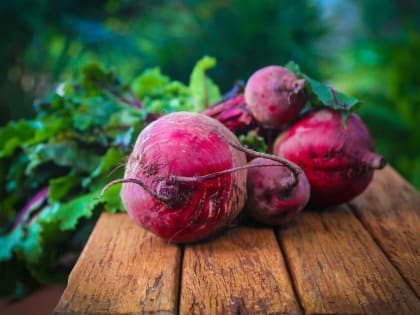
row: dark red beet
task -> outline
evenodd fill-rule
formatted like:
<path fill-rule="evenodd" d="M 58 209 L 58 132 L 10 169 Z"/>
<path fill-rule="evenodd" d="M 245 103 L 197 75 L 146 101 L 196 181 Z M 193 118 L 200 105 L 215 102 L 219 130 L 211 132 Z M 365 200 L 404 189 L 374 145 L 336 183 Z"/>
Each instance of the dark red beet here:
<path fill-rule="evenodd" d="M 350 200 L 364 191 L 372 179 L 374 170 L 382 168 L 386 165 L 383 157 L 375 153 L 373 143 L 367 128 L 359 117 L 355 114 L 351 114 L 348 118 L 345 126 L 343 126 L 342 115 L 336 111 L 325 109 L 307 115 L 297 122 L 276 141 L 273 153 L 292 161 L 302 168 L 309 180 L 311 187 L 311 204 L 319 206 L 327 206 L 336 205 Z"/>
<path fill-rule="evenodd" d="M 245 100 L 253 116 L 264 126 L 274 128 L 281 128 L 288 123 L 295 119 L 306 102 L 305 87 L 306 81 L 303 79 L 298 79 L 292 72 L 285 68 L 278 66 L 267 66 L 255 72 L 248 81 L 245 88 Z"/>

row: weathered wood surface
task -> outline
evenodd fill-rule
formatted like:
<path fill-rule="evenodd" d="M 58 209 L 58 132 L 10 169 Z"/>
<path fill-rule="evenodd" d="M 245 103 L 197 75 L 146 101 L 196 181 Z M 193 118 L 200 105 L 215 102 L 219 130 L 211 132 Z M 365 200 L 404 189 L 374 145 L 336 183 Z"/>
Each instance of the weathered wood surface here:
<path fill-rule="evenodd" d="M 296 222 L 279 231 L 280 238 L 303 309 L 309 314 L 420 314 L 420 302 L 411 289 L 396 270 L 347 206 L 341 206 L 330 210 L 316 211 L 306 211 L 300 215 Z"/>
<path fill-rule="evenodd" d="M 125 214 L 112 215 L 108 214 L 103 214 L 99 221 L 79 259 L 68 279 L 68 285 L 60 301 L 55 310 L 55 314 L 141 314 L 148 313 L 173 314 L 177 311 L 180 258 L 180 249 L 174 245 L 170 245 L 132 223 Z"/>
<path fill-rule="evenodd" d="M 300 312 L 279 247 L 272 229 L 261 229 L 240 227 L 233 229 L 213 241 L 186 247 L 183 260 L 180 305 L 180 314 L 299 314 Z"/>
<path fill-rule="evenodd" d="M 365 193 L 358 198 L 351 204 L 357 215 L 378 244 L 402 275 L 415 291 L 418 297 L 420 297 L 420 194 L 389 166 L 381 173 L 376 173 L 374 180 Z"/>
<path fill-rule="evenodd" d="M 285 227 L 276 229 L 239 226 L 211 240 L 183 247 L 166 243 L 130 222 L 125 214 L 112 215 L 104 214 L 99 221 L 69 279 L 68 285 L 55 310 L 56 314 L 314 314 L 420 314 L 419 284 L 420 280 L 420 216 L 420 194 L 390 168 L 375 173 L 374 180 L 366 192 L 347 205 L 319 211 L 305 210 L 296 220 Z"/>

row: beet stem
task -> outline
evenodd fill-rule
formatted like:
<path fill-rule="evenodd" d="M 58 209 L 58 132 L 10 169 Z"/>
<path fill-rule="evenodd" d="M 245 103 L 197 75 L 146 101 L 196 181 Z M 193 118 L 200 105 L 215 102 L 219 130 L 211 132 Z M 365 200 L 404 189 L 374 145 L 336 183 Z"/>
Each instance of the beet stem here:
<path fill-rule="evenodd" d="M 171 176 L 170 181 L 170 182 L 174 182 L 195 183 L 199 183 L 219 177 L 228 173 L 229 173 L 255 167 L 277 167 L 280 165 L 276 164 L 270 164 L 252 165 L 248 164 L 246 165 L 240 166 L 221 171 L 216 172 L 205 175 L 199 176 L 186 177 L 182 176 Z"/>
<path fill-rule="evenodd" d="M 44 187 L 39 191 L 26 203 L 24 207 L 19 213 L 14 226 L 13 229 L 14 229 L 25 220 L 25 217 L 33 210 L 34 206 L 38 205 L 37 206 L 36 208 L 37 208 L 47 199 L 49 191 L 49 187 Z"/>
<path fill-rule="evenodd" d="M 136 184 L 140 186 L 155 198 L 164 203 L 171 203 L 171 198 L 168 198 L 157 193 L 143 182 L 140 180 L 132 178 L 127 178 L 123 179 L 119 179 L 112 181 L 105 186 L 102 190 L 100 194 L 101 198 L 107 190 L 112 186 L 116 184 L 128 183 L 132 183 Z"/>
<path fill-rule="evenodd" d="M 253 157 L 259 157 L 272 160 L 278 162 L 282 165 L 286 167 L 293 173 L 295 182 L 292 186 L 293 187 L 297 186 L 299 182 L 298 175 L 299 177 L 300 172 L 293 164 L 285 159 L 269 154 L 258 152 L 253 150 L 234 143 L 230 141 L 228 141 L 229 145 L 230 145 L 236 149 L 241 151 Z"/>

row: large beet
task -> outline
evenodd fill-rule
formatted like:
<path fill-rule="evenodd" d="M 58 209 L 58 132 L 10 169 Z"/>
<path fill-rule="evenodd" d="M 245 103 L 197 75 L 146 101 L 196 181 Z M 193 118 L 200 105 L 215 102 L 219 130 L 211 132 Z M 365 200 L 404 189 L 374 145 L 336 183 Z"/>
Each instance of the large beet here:
<path fill-rule="evenodd" d="M 372 179 L 374 170 L 382 168 L 386 165 L 383 157 L 374 152 L 373 142 L 366 127 L 360 118 L 355 114 L 351 114 L 344 125 L 339 111 L 324 109 L 307 115 L 295 124 L 287 131 L 280 136 L 274 147 L 274 154 L 281 156 L 294 162 L 303 169 L 311 185 L 311 203 L 320 206 L 327 206 L 336 205 L 350 200 L 364 191 Z"/>
<path fill-rule="evenodd" d="M 165 239 L 175 242 L 189 242 L 204 239 L 232 222 L 242 209 L 246 199 L 246 170 L 223 173 L 230 169 L 240 167 L 246 164 L 246 158 L 244 153 L 232 147 L 231 144 L 240 145 L 235 136 L 219 122 L 202 114 L 182 112 L 169 114 L 160 118 L 149 125 L 140 133 L 127 163 L 124 179 L 115 181 L 110 184 L 122 183 L 121 197 L 128 214 L 135 222 Z"/>

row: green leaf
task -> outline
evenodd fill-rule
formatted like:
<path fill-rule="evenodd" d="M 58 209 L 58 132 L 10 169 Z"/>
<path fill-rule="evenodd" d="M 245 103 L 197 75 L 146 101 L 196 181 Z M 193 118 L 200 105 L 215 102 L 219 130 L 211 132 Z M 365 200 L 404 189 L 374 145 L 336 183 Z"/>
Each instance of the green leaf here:
<path fill-rule="evenodd" d="M 125 107 L 115 112 L 111 115 L 109 120 L 107 124 L 107 128 L 110 130 L 111 129 L 119 129 L 122 127 L 128 127 L 127 129 L 134 126 L 139 125 L 143 122 L 141 120 L 142 116 L 142 112 L 137 109 L 133 107 Z"/>
<path fill-rule="evenodd" d="M 97 177 L 101 175 L 106 175 L 114 168 L 118 166 L 120 166 L 123 161 L 125 156 L 116 148 L 112 147 L 106 152 L 101 161 L 94 171 L 92 173 L 91 177 Z"/>
<path fill-rule="evenodd" d="M 80 183 L 80 177 L 76 175 L 69 175 L 65 176 L 52 179 L 49 182 L 49 192 L 48 197 L 50 201 L 58 201 L 63 199 L 73 188 L 77 187 Z"/>
<path fill-rule="evenodd" d="M 285 65 L 285 69 L 286 68 L 292 72 L 298 75 L 302 74 L 301 73 L 300 66 L 296 63 L 294 61 L 290 61 Z"/>
<path fill-rule="evenodd" d="M 75 142 L 70 141 L 66 141 L 62 143 L 42 143 L 37 145 L 33 148 L 27 150 L 27 154 L 30 160 L 25 172 L 28 175 L 32 173 L 35 168 L 42 164 L 50 161 L 54 162 L 58 166 L 66 166 L 74 168 L 78 172 L 82 171 L 89 172 L 97 166 L 100 160 L 99 156 L 91 153 L 91 151 L 79 148 Z"/>
<path fill-rule="evenodd" d="M 324 106 L 337 110 L 350 111 L 354 111 L 358 109 L 361 105 L 361 101 L 357 99 L 344 94 L 344 93 L 335 90 L 331 87 L 320 82 L 316 80 L 306 77 L 308 88 L 312 93 L 312 105 Z"/>
<path fill-rule="evenodd" d="M 78 221 L 82 218 L 87 218 L 91 217 L 96 206 L 100 204 L 103 201 L 99 198 L 100 194 L 100 190 L 98 190 L 88 194 L 85 194 L 55 208 L 49 213 L 44 215 L 46 219 L 48 215 L 48 221 L 53 221 L 58 223 L 60 230 L 70 230 L 75 228 Z"/>
<path fill-rule="evenodd" d="M 221 97 L 220 90 L 211 79 L 206 76 L 206 71 L 212 68 L 216 65 L 216 59 L 212 57 L 206 56 L 199 60 L 196 64 L 191 74 L 190 79 L 189 86 L 193 101 L 195 111 L 200 112 L 210 105 L 220 101 Z"/>
<path fill-rule="evenodd" d="M 37 264 L 47 254 L 46 250 L 51 250 L 50 246 L 57 243 L 64 237 L 63 231 L 75 229 L 79 221 L 83 218 L 89 218 L 93 215 L 94 209 L 102 202 L 98 197 L 101 191 L 96 191 L 91 193 L 83 195 L 63 204 L 56 202 L 44 208 L 30 223 L 27 228 L 27 232 L 25 238 L 17 244 L 16 249 L 19 256 L 24 258 L 30 264 Z"/>
<path fill-rule="evenodd" d="M 19 256 L 23 258 L 27 263 L 34 263 L 38 262 L 43 253 L 43 247 L 44 249 L 42 232 L 43 230 L 42 223 L 38 220 L 34 219 L 31 223 L 27 229 L 25 237 L 16 246 L 16 250 Z"/>
<path fill-rule="evenodd" d="M 120 107 L 116 102 L 111 100 L 107 97 L 103 96 L 97 96 L 87 100 L 79 106 L 73 108 L 73 126 L 77 129 L 82 131 L 86 131 L 92 127 L 105 125 L 109 120 L 111 115 L 118 111 Z"/>
<path fill-rule="evenodd" d="M 121 187 L 120 185 L 116 185 L 111 187 L 103 194 L 101 200 L 106 203 L 105 204 L 105 211 L 113 213 L 118 212 L 124 212 L 125 210 L 124 206 L 121 199 L 120 194 Z"/>
<path fill-rule="evenodd" d="M 12 155 L 16 149 L 20 147 L 27 141 L 33 137 L 35 131 L 32 123 L 28 122 L 24 120 L 20 120 L 16 122 L 11 122 L 4 127 L 0 129 L 0 141 L 1 145 L 0 150 L 0 158 L 4 157 L 8 157 Z"/>
<path fill-rule="evenodd" d="M 336 110 L 351 112 L 358 110 L 362 103 L 359 99 L 354 98 L 336 90 L 333 88 L 325 84 L 311 78 L 302 72 L 301 71 L 299 65 L 292 61 L 290 61 L 284 66 L 288 69 L 297 75 L 297 76 L 306 80 L 306 89 L 309 96 L 309 101 L 311 105 L 316 106 L 324 106 Z"/>
<path fill-rule="evenodd" d="M 12 258 L 14 248 L 20 243 L 24 235 L 23 227 L 19 224 L 13 231 L 8 234 L 1 236 L 0 237 L 0 262 L 2 261 L 6 261 Z"/>
<path fill-rule="evenodd" d="M 158 67 L 147 70 L 141 75 L 134 80 L 131 85 L 132 88 L 137 97 L 142 98 L 147 95 L 149 95 L 154 92 L 158 89 L 162 88 L 171 81 L 168 76 L 163 75 Z"/>
<path fill-rule="evenodd" d="M 105 71 L 101 65 L 96 63 L 90 63 L 82 68 L 82 85 L 87 93 L 90 95 L 100 94 L 100 91 L 106 87 L 114 85 L 116 79 L 113 73 Z"/>
<path fill-rule="evenodd" d="M 57 136 L 58 133 L 64 130 L 67 130 L 71 125 L 71 121 L 69 116 L 64 117 L 56 116 L 54 117 L 48 117 L 48 119 L 38 120 L 36 125 L 35 132 L 33 138 L 26 142 L 26 145 L 33 145 L 50 139 Z"/>
<path fill-rule="evenodd" d="M 192 103 L 190 89 L 182 83 L 178 81 L 171 81 L 170 78 L 162 74 L 161 73 L 159 68 L 154 68 L 146 71 L 140 76 L 134 80 L 131 86 L 137 97 L 139 97 L 144 107 L 148 112 L 159 113 L 169 113 L 177 111 L 191 111 L 194 109 Z"/>
<path fill-rule="evenodd" d="M 238 138 L 241 144 L 254 150 L 260 152 L 266 152 L 266 151 L 268 147 L 263 137 L 259 136 L 255 130 L 251 130 L 245 135 L 240 135 Z"/>

